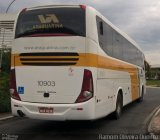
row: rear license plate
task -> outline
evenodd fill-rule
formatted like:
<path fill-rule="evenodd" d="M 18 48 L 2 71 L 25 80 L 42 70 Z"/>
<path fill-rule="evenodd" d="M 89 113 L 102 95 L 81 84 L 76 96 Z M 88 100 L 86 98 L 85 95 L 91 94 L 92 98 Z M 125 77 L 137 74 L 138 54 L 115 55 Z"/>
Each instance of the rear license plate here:
<path fill-rule="evenodd" d="M 51 107 L 39 107 L 39 113 L 53 113 L 53 110 L 55 110 Z"/>

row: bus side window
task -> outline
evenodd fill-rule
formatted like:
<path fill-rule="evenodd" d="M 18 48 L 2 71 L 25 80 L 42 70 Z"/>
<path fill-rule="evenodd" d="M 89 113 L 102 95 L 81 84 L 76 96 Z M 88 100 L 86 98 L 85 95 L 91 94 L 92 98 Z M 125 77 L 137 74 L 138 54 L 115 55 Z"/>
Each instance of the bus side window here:
<path fill-rule="evenodd" d="M 100 24 L 100 35 L 103 35 L 103 22 L 101 20 L 99 24 Z"/>

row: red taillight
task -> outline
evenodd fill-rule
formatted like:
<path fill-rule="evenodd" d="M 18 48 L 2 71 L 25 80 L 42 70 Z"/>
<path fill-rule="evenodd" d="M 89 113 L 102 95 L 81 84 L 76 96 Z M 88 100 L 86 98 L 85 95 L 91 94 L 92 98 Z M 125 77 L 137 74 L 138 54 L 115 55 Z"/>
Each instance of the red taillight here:
<path fill-rule="evenodd" d="M 86 101 L 93 97 L 93 91 L 94 93 L 93 86 L 93 79 L 91 71 L 85 69 L 84 72 L 83 80 L 81 92 L 76 101 L 76 103 L 78 103 Z"/>
<path fill-rule="evenodd" d="M 26 11 L 28 9 L 26 8 L 25 8 L 21 10 L 21 13 Z"/>
<path fill-rule="evenodd" d="M 12 69 L 10 75 L 10 91 L 11 97 L 17 100 L 21 100 L 17 91 L 16 86 L 16 80 L 15 73 L 15 69 Z"/>
<path fill-rule="evenodd" d="M 86 5 L 80 5 L 80 8 L 84 10 L 86 9 Z"/>

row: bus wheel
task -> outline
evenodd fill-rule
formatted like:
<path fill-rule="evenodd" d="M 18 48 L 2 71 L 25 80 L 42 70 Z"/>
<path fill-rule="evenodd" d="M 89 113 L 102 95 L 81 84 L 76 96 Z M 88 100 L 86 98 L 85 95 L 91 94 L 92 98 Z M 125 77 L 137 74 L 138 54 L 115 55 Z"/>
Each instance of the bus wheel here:
<path fill-rule="evenodd" d="M 142 92 L 141 97 L 136 101 L 139 103 L 141 103 L 143 101 L 144 97 L 144 90 L 142 86 Z"/>
<path fill-rule="evenodd" d="M 122 113 L 123 101 L 122 95 L 120 94 L 118 94 L 116 105 L 116 109 L 114 113 L 113 114 L 114 119 L 118 120 L 120 117 Z"/>

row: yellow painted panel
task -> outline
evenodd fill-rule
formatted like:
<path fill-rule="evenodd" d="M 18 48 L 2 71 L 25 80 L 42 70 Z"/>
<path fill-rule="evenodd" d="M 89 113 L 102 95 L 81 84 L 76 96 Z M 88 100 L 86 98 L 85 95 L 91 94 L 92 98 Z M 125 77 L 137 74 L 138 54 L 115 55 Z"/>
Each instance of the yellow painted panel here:
<path fill-rule="evenodd" d="M 132 65 L 128 64 L 127 64 L 124 62 L 114 59 L 110 57 L 105 57 L 94 54 L 86 53 L 80 53 L 79 56 L 39 56 L 26 56 L 28 57 L 23 56 L 23 57 L 18 54 L 12 54 L 12 58 L 11 63 L 12 66 L 23 66 L 23 65 L 20 60 L 20 58 L 79 58 L 75 66 L 93 67 L 100 68 L 109 69 L 111 70 L 124 71 L 129 73 L 131 78 L 131 84 L 132 100 L 134 100 L 138 98 L 139 96 L 138 83 L 139 85 L 138 76 L 138 72 L 137 68 Z M 28 61 L 31 62 L 36 62 L 34 61 Z M 67 62 L 71 62 L 73 61 L 69 61 Z M 15 63 L 14 61 L 15 59 Z M 54 62 L 56 62 L 55 60 Z"/>

